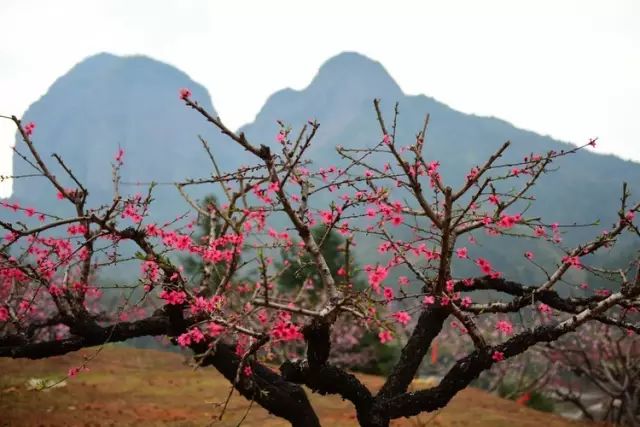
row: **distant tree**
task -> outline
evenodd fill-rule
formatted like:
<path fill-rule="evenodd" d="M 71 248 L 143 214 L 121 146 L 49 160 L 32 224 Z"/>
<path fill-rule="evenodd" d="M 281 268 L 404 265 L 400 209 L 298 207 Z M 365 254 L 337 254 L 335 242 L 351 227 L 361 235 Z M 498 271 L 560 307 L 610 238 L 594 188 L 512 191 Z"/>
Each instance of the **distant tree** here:
<path fill-rule="evenodd" d="M 351 317 L 345 316 L 337 320 L 332 329 L 332 350 L 329 362 L 336 366 L 353 371 L 379 375 L 386 375 L 390 373 L 393 366 L 396 362 L 400 353 L 401 347 L 397 342 L 382 344 L 379 340 L 376 332 L 359 323 Z"/>
<path fill-rule="evenodd" d="M 636 264 L 604 269 L 590 256 L 615 245 L 623 235 L 638 238 L 640 232 L 634 221 L 640 207 L 624 184 L 616 222 L 579 245 L 564 247 L 561 235 L 576 226 L 528 216 L 530 205 L 536 203 L 530 192 L 557 159 L 579 151 L 584 146 L 561 152 L 534 153 L 515 163 L 500 160 L 510 143 L 506 143 L 466 175 L 455 189 L 442 180 L 439 161 L 426 159 L 425 141 L 428 119 L 412 141 L 396 141 L 397 105 L 390 125 L 385 121 L 378 101 L 373 101 L 381 137 L 366 148 L 337 148 L 343 164 L 315 166 L 309 152 L 320 125 L 311 120 L 296 134 L 281 123 L 272 145 L 255 145 L 242 133 L 235 133 L 191 98 L 190 90 L 182 89 L 179 98 L 256 159 L 256 163 L 226 172 L 204 142 L 213 172 L 210 178 L 189 178 L 175 184 L 188 205 L 210 222 L 208 234 L 194 238 L 181 218 L 162 224 L 150 221 L 153 185 L 146 197 L 120 194 L 118 172 L 126 154 L 117 152 L 114 164 L 114 198 L 105 206 L 88 206 L 88 191 L 59 156 L 54 157 L 59 173 L 68 175 L 74 187 L 63 186 L 34 143 L 34 126 L 13 118 L 26 148 L 25 158 L 75 214 L 64 219 L 44 212 L 40 223 L 28 219 L 38 212 L 36 207 L 4 204 L 22 219 L 0 221 L 5 233 L 0 247 L 0 357 L 43 359 L 83 348 L 145 336 L 169 336 L 174 344 L 192 350 L 198 366 L 213 366 L 230 381 L 232 389 L 297 427 L 313 427 L 321 425 L 302 385 L 319 394 L 336 394 L 353 403 L 360 426 L 387 427 L 393 419 L 439 410 L 483 373 L 544 343 L 555 342 L 586 324 L 599 323 L 639 333 L 640 275 Z M 335 326 L 346 319 L 374 332 L 380 345 L 400 342 L 402 347 L 381 387 L 374 394 L 359 379 L 331 361 Z M 514 256 L 509 262 L 533 264 L 544 279 L 522 283 L 506 279 L 488 256 L 475 256 L 468 251 L 478 233 L 524 241 L 545 240 L 562 253 L 550 269 L 537 264 L 535 248 Z M 470 346 L 452 360 L 439 384 L 408 391 L 434 340 L 442 336 L 446 324 L 453 325 Z M 123 292 L 124 307 L 104 318 L 100 314 L 100 295 L 93 279 L 104 265 L 115 267 L 125 262 L 139 262 L 140 274 Z M 612 289 L 566 297 L 555 290 L 572 269 L 588 275 L 611 275 Z M 350 245 L 356 244 L 377 249 L 378 261 L 362 267 L 368 284 L 363 289 L 353 286 Z M 220 186 L 221 200 L 204 209 L 188 195 L 188 186 Z M 326 238 L 336 229 L 347 239 L 341 260 L 326 248 L 340 246 L 335 238 L 324 244 L 314 226 L 323 223 Z M 452 265 L 453 258 L 478 270 L 477 276 L 458 276 Z M 185 272 L 179 262 L 180 256 L 197 257 L 203 265 Z M 134 260 L 115 251 L 122 241 L 137 246 Z M 295 282 L 305 276 L 315 281 L 312 296 Z M 59 337 L 38 333 L 54 325 L 67 328 Z M 544 322 L 529 322 L 532 313 L 553 314 Z M 88 362 L 69 371 L 70 377 L 81 372 Z M 275 360 L 281 361 L 278 373 L 268 365 Z M 288 265 L 276 262 L 284 249 Z M 490 323 L 489 331 L 478 325 Z"/>
<path fill-rule="evenodd" d="M 554 375 L 548 383 L 547 391 L 560 400 L 572 404 L 585 419 L 610 422 L 616 425 L 633 426 L 640 426 L 640 338 L 633 330 L 624 331 L 607 325 L 587 325 L 576 333 L 565 337 L 544 347 L 540 353 L 554 368 Z"/>
<path fill-rule="evenodd" d="M 336 230 L 323 225 L 319 225 L 311 229 L 311 233 L 320 248 L 321 252 L 333 277 L 337 277 L 339 281 L 346 282 L 356 289 L 363 289 L 366 285 L 359 273 L 359 267 L 349 241 L 341 236 Z M 298 243 L 295 253 L 288 249 L 284 249 L 281 254 L 282 259 L 279 263 L 279 268 L 282 272 L 278 280 L 279 287 L 285 292 L 300 291 L 303 286 L 307 288 L 307 293 L 317 299 L 317 293 L 322 291 L 322 279 L 321 274 L 311 256 Z M 298 242 L 293 241 L 295 247 Z"/>

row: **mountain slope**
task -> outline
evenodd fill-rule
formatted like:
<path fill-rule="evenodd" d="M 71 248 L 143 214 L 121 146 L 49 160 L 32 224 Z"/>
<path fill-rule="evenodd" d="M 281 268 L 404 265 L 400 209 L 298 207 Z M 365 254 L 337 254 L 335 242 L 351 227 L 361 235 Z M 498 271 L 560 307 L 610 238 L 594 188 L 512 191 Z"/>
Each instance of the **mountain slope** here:
<path fill-rule="evenodd" d="M 30 106 L 24 116 L 25 120 L 37 123 L 34 141 L 44 158 L 48 159 L 52 153 L 60 154 L 82 183 L 90 190 L 90 202 L 105 203 L 111 199 L 113 190 L 111 164 L 120 146 L 125 150 L 125 165 L 122 171 L 123 182 L 178 181 L 190 177 L 209 176 L 211 167 L 208 158 L 196 136 L 201 135 L 214 145 L 221 137 L 196 114 L 185 108 L 177 95 L 180 87 L 188 87 L 205 108 L 215 114 L 207 90 L 174 67 L 142 56 L 120 57 L 104 53 L 87 58 L 57 80 L 42 98 Z M 44 183 L 43 177 L 14 180 L 13 199 L 24 204 L 34 204 L 57 212 L 60 207 L 51 186 Z M 173 188 L 160 186 L 156 191 L 157 199 L 155 209 L 177 214 L 181 205 L 179 193 Z M 18 156 L 14 156 L 14 175 L 33 174 L 33 169 Z M 146 192 L 146 186 L 125 186 L 123 192 Z M 58 178 L 71 185 L 61 168 L 56 165 L 53 169 Z M 27 149 L 18 139 L 16 145 L 21 152 Z"/>
<path fill-rule="evenodd" d="M 241 128 L 251 139 L 261 139 L 276 133 L 276 118 L 299 128 L 310 118 L 317 118 L 321 124 L 312 157 L 320 160 L 326 165 L 339 160 L 334 151 L 334 146 L 356 147 L 373 146 L 381 137 L 372 103 L 373 98 L 381 99 L 388 123 L 391 121 L 394 103 L 398 101 L 400 110 L 397 141 L 401 144 L 411 143 L 423 124 L 425 113 L 430 115 L 425 153 L 428 160 L 440 160 L 443 176 L 448 183 L 458 186 L 472 167 L 481 163 L 505 141 L 512 140 L 512 146 L 504 156 L 505 161 L 517 161 L 533 152 L 542 153 L 552 149 L 557 151 L 571 149 L 572 145 L 517 128 L 501 119 L 464 114 L 424 95 L 414 96 L 405 95 L 379 63 L 357 53 L 343 53 L 332 58 L 323 65 L 308 87 L 300 91 L 285 89 L 271 96 L 253 122 Z M 572 221 L 590 222 L 598 218 L 606 222 L 613 221 L 623 182 L 640 183 L 640 164 L 610 156 L 583 151 L 557 162 L 560 170 L 542 180 L 541 185 L 534 191 L 539 200 L 534 214 L 543 213 L 546 218 L 565 223 Z"/>
<path fill-rule="evenodd" d="M 445 182 L 454 187 L 461 185 L 470 168 L 482 164 L 505 140 L 513 143 L 500 162 L 505 163 L 519 161 L 532 153 L 544 153 L 550 150 L 569 150 L 575 146 L 519 128 L 499 119 L 465 114 L 424 95 L 412 96 L 404 94 L 381 64 L 357 53 L 346 52 L 329 59 L 321 68 L 307 88 L 298 91 L 287 88 L 272 95 L 252 123 L 242 128 L 251 140 L 271 140 L 277 131 L 276 120 L 281 120 L 298 129 L 310 118 L 320 120 L 321 125 L 310 156 L 318 167 L 341 163 L 334 146 L 355 147 L 373 146 L 380 141 L 381 135 L 372 102 L 373 98 L 380 98 L 388 126 L 391 122 L 394 104 L 399 102 L 399 112 L 397 142 L 402 145 L 412 143 L 423 124 L 426 113 L 430 114 L 425 153 L 427 160 L 437 160 Z M 537 200 L 526 213 L 532 216 L 540 216 L 548 223 L 557 222 L 567 225 L 600 222 L 598 227 L 570 228 L 564 243 L 570 244 L 592 238 L 615 222 L 623 183 L 627 181 L 638 196 L 640 189 L 632 187 L 640 185 L 640 164 L 583 150 L 553 163 L 558 170 L 542 178 L 531 193 Z M 544 258 L 543 263 L 550 264 L 560 261 L 559 253 L 547 245 L 508 238 L 484 238 L 481 234 L 482 249 L 470 248 L 472 255 L 489 254 L 498 269 L 517 279 L 531 282 L 533 277 L 543 278 L 534 266 L 524 266 L 522 255 L 526 250 L 536 249 Z M 601 257 L 629 258 L 629 252 L 640 246 L 638 240 L 628 239 L 616 253 L 604 253 Z M 359 255 L 369 262 L 376 262 L 378 255 L 374 246 L 362 245 Z M 477 274 L 477 269 L 472 265 L 458 266 L 457 274 Z M 576 284 L 584 278 L 584 274 L 573 274 Z"/>
<path fill-rule="evenodd" d="M 190 87 L 194 98 L 215 115 L 207 90 L 176 68 L 145 57 L 120 57 L 100 53 L 83 61 L 54 83 L 47 93 L 30 107 L 24 118 L 38 124 L 34 138 L 46 159 L 53 152 L 61 154 L 67 163 L 92 192 L 92 201 L 103 203 L 111 199 L 111 162 L 119 145 L 126 151 L 123 182 L 171 181 L 209 176 L 212 168 L 196 136 L 201 135 L 208 140 L 219 164 L 226 172 L 255 160 L 250 155 L 222 136 L 198 114 L 184 107 L 177 94 L 179 87 Z M 318 167 L 341 163 L 334 146 L 362 147 L 376 145 L 381 136 L 372 104 L 373 97 L 381 98 L 386 118 L 390 121 L 395 101 L 400 105 L 397 141 L 401 144 L 410 143 L 422 125 L 426 112 L 431 115 L 425 151 L 427 159 L 441 161 L 443 178 L 449 185 L 458 186 L 472 167 L 481 163 L 506 140 L 514 142 L 503 161 L 518 161 L 533 152 L 569 149 L 571 145 L 515 127 L 499 119 L 465 114 L 424 95 L 406 96 L 381 64 L 360 54 L 347 52 L 329 59 L 320 69 L 309 85 L 302 90 L 285 89 L 272 94 L 253 122 L 241 128 L 253 143 L 276 146 L 277 120 L 282 120 L 298 129 L 310 119 L 320 120 L 321 128 L 309 154 Z M 572 229 L 567 244 L 592 237 L 615 221 L 622 182 L 640 184 L 640 165 L 611 156 L 582 151 L 556 162 L 559 170 L 543 178 L 533 192 L 538 201 L 527 213 L 561 224 L 601 222 L 601 227 Z M 481 251 L 492 255 L 497 268 L 518 278 L 530 278 L 534 269 L 517 267 L 528 242 L 493 238 Z M 36 205 L 51 212 L 61 213 L 61 204 L 41 177 L 15 180 L 13 199 L 25 205 Z M 175 189 L 167 185 L 155 189 L 154 216 L 170 219 L 188 208 Z M 371 245 L 363 245 L 360 254 L 364 262 L 376 262 L 377 254 Z M 19 175 L 32 173 L 30 166 L 14 155 L 14 174 Z M 197 196 L 219 192 L 217 187 L 209 185 L 192 192 Z M 540 252 L 547 252 L 549 263 L 559 257 L 547 247 L 539 246 Z M 146 192 L 145 186 L 124 186 L 124 192 Z M 625 242 L 623 258 L 639 243 Z M 471 274 L 477 271 L 462 269 L 461 274 Z M 54 172 L 60 177 L 65 176 L 59 167 Z"/>

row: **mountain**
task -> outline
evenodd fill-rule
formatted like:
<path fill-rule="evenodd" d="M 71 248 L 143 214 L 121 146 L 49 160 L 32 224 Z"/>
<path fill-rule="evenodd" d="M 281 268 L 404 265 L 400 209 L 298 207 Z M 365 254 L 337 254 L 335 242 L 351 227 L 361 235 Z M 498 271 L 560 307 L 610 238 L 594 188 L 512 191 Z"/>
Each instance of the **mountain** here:
<path fill-rule="evenodd" d="M 171 181 L 210 175 L 211 165 L 197 138 L 199 134 L 210 142 L 218 163 L 226 171 L 254 161 L 249 155 L 224 138 L 198 114 L 186 108 L 178 98 L 178 88 L 188 87 L 199 102 L 209 111 L 216 114 L 206 89 L 172 66 L 142 56 L 122 57 L 100 54 L 84 60 L 55 82 L 44 96 L 33 104 L 25 114 L 25 120 L 38 123 L 34 138 L 46 159 L 52 153 L 58 153 L 92 192 L 93 201 L 105 202 L 111 199 L 111 161 L 120 145 L 126 152 L 122 179 L 128 182 Z M 507 139 L 514 143 L 502 161 L 519 161 L 528 154 L 571 149 L 572 145 L 516 127 L 500 119 L 464 114 L 430 97 L 406 95 L 380 63 L 359 54 L 346 52 L 329 59 L 320 69 L 309 85 L 302 90 L 284 89 L 271 95 L 253 122 L 240 128 L 253 143 L 276 145 L 277 119 L 298 129 L 310 119 L 316 119 L 322 124 L 310 154 L 318 167 L 341 163 L 334 146 L 356 147 L 373 146 L 381 137 L 372 103 L 372 98 L 380 98 L 389 124 L 395 102 L 399 102 L 398 143 L 411 142 L 422 125 L 426 113 L 431 115 L 425 150 L 426 159 L 440 161 L 444 180 L 454 187 L 461 184 L 470 169 L 481 163 Z M 635 186 L 640 184 L 640 165 L 611 156 L 582 151 L 554 163 L 560 169 L 543 178 L 533 192 L 537 200 L 527 214 L 542 216 L 546 221 L 567 224 L 600 221 L 601 227 L 572 229 L 574 239 L 583 239 L 597 234 L 614 222 L 623 181 Z M 535 273 L 532 268 L 517 267 L 528 243 L 509 239 L 485 240 L 483 251 L 490 253 L 498 268 L 523 278 Z M 42 177 L 15 180 L 13 200 L 59 212 L 60 203 L 49 186 L 43 184 Z M 159 185 L 152 211 L 168 219 L 186 210 L 186 205 L 173 187 Z M 14 155 L 14 175 L 32 174 L 32 168 Z M 363 246 L 361 256 L 368 262 L 376 262 L 375 248 Z M 197 196 L 218 192 L 217 188 L 209 186 L 194 191 Z M 558 258 L 550 248 L 541 246 L 540 251 L 548 252 L 549 262 Z M 145 191 L 145 187 L 126 186 L 127 192 Z M 61 178 L 64 172 L 58 167 L 55 172 Z M 25 149 L 18 140 L 17 148 Z M 624 244 L 639 245 L 637 241 Z"/>
<path fill-rule="evenodd" d="M 534 152 L 558 151 L 572 149 L 573 145 L 518 128 L 500 119 L 466 114 L 457 111 L 444 104 L 424 95 L 413 96 L 404 94 L 381 64 L 357 53 L 348 52 L 337 55 L 326 62 L 307 88 L 299 91 L 288 89 L 277 92 L 270 97 L 253 122 L 242 128 L 250 139 L 264 139 L 264 135 L 273 135 L 278 131 L 274 122 L 278 119 L 299 128 L 310 118 L 317 118 L 321 124 L 312 157 L 329 164 L 338 160 L 334 147 L 340 145 L 347 147 L 373 146 L 382 139 L 372 102 L 373 98 L 381 99 L 388 126 L 391 122 L 394 103 L 399 102 L 398 135 L 396 139 L 400 144 L 413 142 L 416 133 L 422 128 L 426 113 L 430 114 L 425 151 L 426 159 L 439 161 L 444 180 L 454 186 L 460 185 L 471 168 L 482 163 L 507 140 L 512 141 L 512 145 L 503 157 L 503 162 L 518 161 Z M 640 183 L 640 165 L 611 155 L 602 155 L 584 150 L 555 162 L 560 169 L 543 179 L 534 192 L 538 200 L 532 214 L 542 214 L 551 222 L 591 222 L 598 218 L 607 223 L 614 220 L 623 183 Z"/>
<path fill-rule="evenodd" d="M 105 203 L 111 200 L 113 193 L 111 164 L 120 146 L 125 151 L 122 181 L 131 183 L 166 182 L 182 180 L 189 177 L 205 177 L 210 175 L 211 166 L 207 155 L 196 136 L 201 135 L 213 145 L 221 139 L 220 135 L 197 114 L 185 108 L 178 95 L 179 88 L 187 87 L 205 108 L 216 114 L 206 89 L 175 67 L 141 56 L 122 57 L 104 53 L 87 58 L 75 66 L 66 74 L 55 81 L 44 96 L 29 107 L 24 116 L 25 122 L 33 121 L 38 125 L 32 139 L 45 160 L 57 152 L 90 192 L 89 198 L 92 203 Z M 58 213 L 66 203 L 56 200 L 56 193 L 43 177 L 14 180 L 12 199 L 26 205 L 35 205 Z M 185 210 L 181 197 L 174 187 L 159 185 L 155 190 L 154 212 L 161 211 L 167 216 L 175 215 Z M 13 155 L 14 175 L 33 174 L 33 168 L 18 156 Z M 123 185 L 122 193 L 146 193 L 147 186 Z M 71 187 L 71 181 L 57 164 L 51 167 L 56 176 Z M 27 149 L 18 137 L 15 145 L 22 153 Z M 218 160 L 224 162 L 224 153 L 220 151 Z M 204 189 L 195 193 L 207 193 Z"/>
<path fill-rule="evenodd" d="M 443 180 L 455 188 L 463 183 L 466 175 L 473 166 L 480 165 L 508 139 L 513 144 L 501 159 L 502 163 L 516 162 L 531 154 L 573 149 L 573 145 L 515 127 L 508 122 L 495 118 L 464 114 L 432 98 L 422 95 L 405 95 L 381 64 L 357 53 L 346 52 L 329 59 L 320 69 L 307 88 L 300 90 L 284 89 L 272 95 L 251 124 L 242 128 L 250 140 L 261 140 L 277 133 L 276 119 L 299 129 L 307 120 L 315 118 L 321 123 L 310 157 L 322 166 L 341 163 L 334 146 L 355 147 L 373 146 L 382 139 L 372 102 L 373 98 L 381 99 L 387 125 L 391 123 L 394 104 L 399 103 L 398 131 L 396 141 L 401 144 L 411 143 L 423 125 L 425 114 L 430 114 L 425 150 L 426 159 L 440 161 Z M 600 222 L 598 227 L 570 228 L 565 243 L 570 244 L 594 237 L 615 222 L 623 182 L 629 182 L 637 200 L 640 190 L 640 165 L 611 155 L 603 155 L 584 150 L 558 160 L 553 165 L 559 169 L 542 178 L 531 193 L 538 199 L 528 211 L 527 215 L 540 216 L 549 223 L 556 222 L 567 225 Z M 532 241 L 504 238 L 484 238 L 481 233 L 482 252 L 489 255 L 497 268 L 522 280 L 543 276 L 535 267 L 522 262 L 522 253 L 532 248 Z M 629 258 L 629 253 L 640 245 L 636 240 L 626 239 L 618 253 L 604 253 L 601 257 Z M 559 252 L 537 241 L 534 245 L 548 265 L 559 260 Z M 374 247 L 363 245 L 361 256 L 370 261 L 378 257 Z M 476 274 L 478 269 L 469 265 L 459 267 L 459 274 Z M 574 274 L 575 280 L 583 280 L 585 274 Z"/>

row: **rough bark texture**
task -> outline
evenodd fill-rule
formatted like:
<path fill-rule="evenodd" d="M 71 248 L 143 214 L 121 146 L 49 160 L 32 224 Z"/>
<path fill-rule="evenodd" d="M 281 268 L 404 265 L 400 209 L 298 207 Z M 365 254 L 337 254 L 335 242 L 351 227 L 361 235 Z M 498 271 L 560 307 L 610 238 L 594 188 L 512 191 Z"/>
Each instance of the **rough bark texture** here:
<path fill-rule="evenodd" d="M 235 381 L 238 371 L 238 366 L 241 360 L 235 353 L 233 347 L 219 342 L 213 352 L 203 359 L 203 366 L 210 365 L 214 366 L 226 379 L 230 381 L 243 396 L 249 400 L 254 400 L 269 412 L 290 422 L 293 427 L 319 427 L 320 423 L 313 409 L 310 404 L 303 388 L 298 385 L 288 381 L 284 378 L 256 361 L 248 363 L 252 370 L 252 374 L 249 378 L 240 374 L 239 381 Z M 207 345 L 202 344 L 192 349 L 198 353 L 203 353 L 207 351 Z"/>
<path fill-rule="evenodd" d="M 387 398 L 406 391 L 414 377 L 420 365 L 434 338 L 441 332 L 444 322 L 449 315 L 449 311 L 438 305 L 434 305 L 425 309 L 421 314 L 414 330 L 407 343 L 402 350 L 399 360 L 380 391 L 378 395 L 379 398 Z"/>

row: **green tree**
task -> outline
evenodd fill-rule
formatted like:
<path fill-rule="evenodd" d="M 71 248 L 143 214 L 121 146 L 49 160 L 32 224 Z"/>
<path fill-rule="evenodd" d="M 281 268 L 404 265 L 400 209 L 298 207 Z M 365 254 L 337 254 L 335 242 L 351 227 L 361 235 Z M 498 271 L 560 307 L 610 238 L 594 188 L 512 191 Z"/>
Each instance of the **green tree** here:
<path fill-rule="evenodd" d="M 356 289 L 364 289 L 365 283 L 359 275 L 359 270 L 350 242 L 333 229 L 327 231 L 326 226 L 321 225 L 312 229 L 312 235 L 319 244 L 322 253 L 333 276 L 343 279 L 341 284 L 346 285 L 348 280 L 352 287 Z M 312 283 L 314 287 L 309 289 L 309 295 L 313 298 L 317 297 L 318 288 L 321 282 L 319 273 L 313 261 L 306 251 L 299 257 L 296 250 L 298 246 L 294 244 L 294 250 L 282 250 L 282 260 L 279 264 L 280 269 L 288 266 L 279 277 L 278 284 L 282 290 L 291 290 L 298 289 L 306 283 Z"/>

